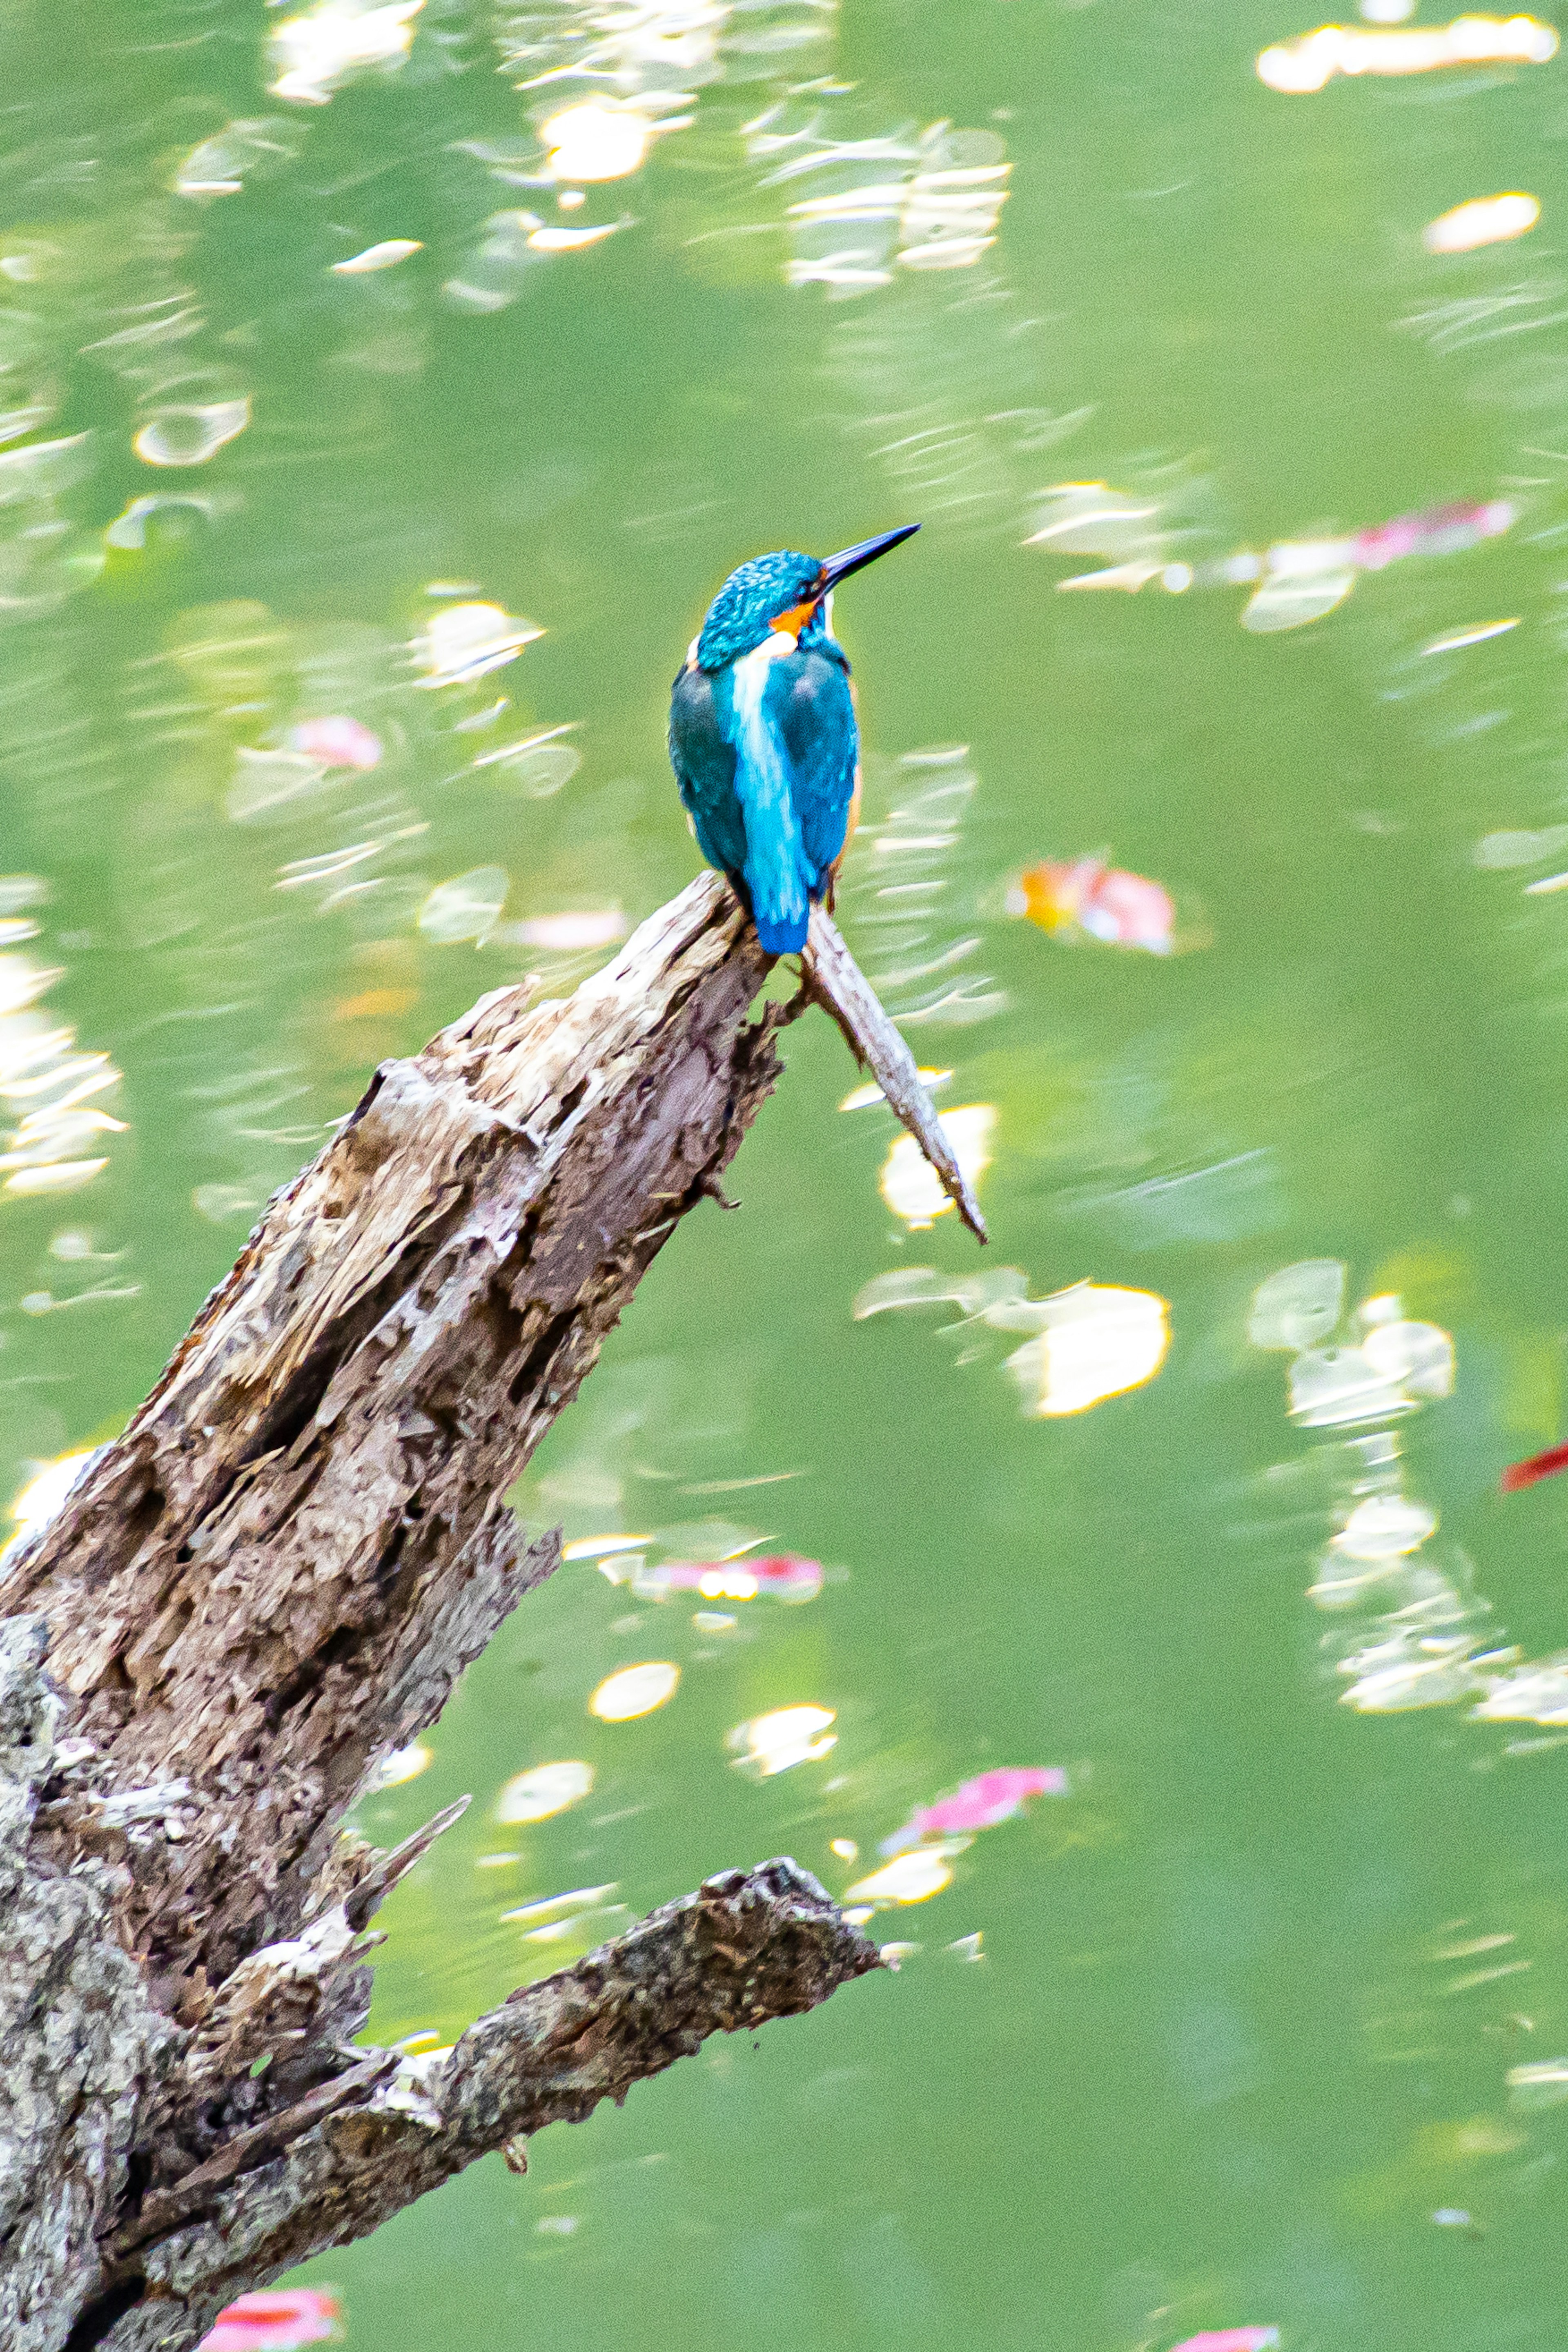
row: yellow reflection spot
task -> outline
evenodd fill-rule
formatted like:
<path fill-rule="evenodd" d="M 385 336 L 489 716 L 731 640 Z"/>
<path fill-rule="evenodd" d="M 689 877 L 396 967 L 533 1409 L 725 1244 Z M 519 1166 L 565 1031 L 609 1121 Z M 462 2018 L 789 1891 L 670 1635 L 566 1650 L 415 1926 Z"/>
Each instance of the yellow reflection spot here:
<path fill-rule="evenodd" d="M 600 1684 L 588 1701 L 589 1711 L 605 1722 L 629 1721 L 656 1710 L 672 1697 L 680 1680 L 680 1667 L 672 1662 L 655 1661 L 636 1664 L 614 1673 Z"/>
<path fill-rule="evenodd" d="M 1541 206 L 1538 199 L 1525 193 L 1512 192 L 1461 204 L 1428 224 L 1423 233 L 1423 242 L 1428 251 L 1440 254 L 1467 252 L 1485 246 L 1519 237 L 1532 229 L 1540 218 Z"/>
<path fill-rule="evenodd" d="M 855 1841 L 849 1838 L 838 1838 L 831 1841 L 830 1849 L 838 1859 L 852 1863 L 858 1859 L 859 1849 Z"/>
<path fill-rule="evenodd" d="M 379 242 L 353 256 L 331 265 L 332 274 L 344 275 L 370 274 L 389 268 L 423 248 L 422 241 L 407 239 L 391 239 Z"/>
<path fill-rule="evenodd" d="M 391 1751 L 382 1759 L 374 1775 L 372 1787 L 383 1790 L 401 1785 L 420 1776 L 434 1761 L 433 1750 L 422 1744 L 415 1743 Z"/>
<path fill-rule="evenodd" d="M 332 1010 L 332 1020 L 341 1022 L 396 1017 L 408 1010 L 417 999 L 417 990 L 399 987 L 381 987 L 368 990 L 337 1002 Z"/>
<path fill-rule="evenodd" d="M 1467 64 L 1546 61 L 1557 53 L 1558 36 L 1551 26 L 1522 14 L 1505 20 L 1478 16 L 1463 16 L 1447 26 L 1416 26 L 1382 30 L 1329 25 L 1292 43 L 1271 46 L 1258 56 L 1257 73 L 1268 87 L 1285 94 L 1309 94 L 1321 90 L 1336 74 L 1399 76 Z"/>
<path fill-rule="evenodd" d="M 901 1135 L 893 1144 L 878 1181 L 885 1203 L 914 1230 L 924 1230 L 955 1206 L 912 1136 Z M 998 1114 L 990 1105 L 970 1105 L 942 1113 L 939 1122 L 962 1171 L 972 1188 L 990 1163 L 989 1138 Z"/>
<path fill-rule="evenodd" d="M 836 1745 L 836 1736 L 830 1729 L 835 1719 L 834 1711 L 806 1703 L 775 1710 L 739 1725 L 728 1736 L 727 1745 L 736 1752 L 739 1768 L 759 1778 L 771 1776 L 806 1761 L 821 1759 Z"/>
<path fill-rule="evenodd" d="M 548 152 L 551 173 L 562 182 L 603 182 L 635 173 L 644 159 L 652 130 L 645 117 L 632 109 L 612 106 L 598 100 L 589 100 L 563 110 L 542 124 L 540 134 Z"/>
<path fill-rule="evenodd" d="M 600 1536 L 577 1539 L 563 1546 L 562 1561 L 593 1560 L 620 1552 L 644 1549 L 653 1539 L 648 1535 L 626 1534 Z"/>
<path fill-rule="evenodd" d="M 9 1507 L 19 1535 L 30 1534 L 55 1516 L 90 1458 L 93 1449 L 80 1449 L 66 1454 L 42 1466 L 16 1496 Z"/>
<path fill-rule="evenodd" d="M 582 1760 L 563 1760 L 537 1766 L 513 1776 L 501 1789 L 492 1815 L 497 1822 L 511 1824 L 539 1822 L 552 1817 L 584 1799 L 594 1788 L 594 1767 Z"/>
<path fill-rule="evenodd" d="M 1169 1346 L 1168 1305 L 1159 1295 L 1085 1282 L 1040 1302 L 1044 1328 L 1007 1360 L 1025 1392 L 1025 1411 L 1041 1418 L 1077 1413 L 1153 1379 L 1162 1365 Z"/>
<path fill-rule="evenodd" d="M 894 1857 L 885 1866 L 852 1885 L 847 1892 L 847 1901 L 872 1905 L 894 1904 L 905 1905 L 925 1901 L 942 1892 L 951 1882 L 953 1874 L 950 1864 L 940 1852 L 915 1848 Z"/>

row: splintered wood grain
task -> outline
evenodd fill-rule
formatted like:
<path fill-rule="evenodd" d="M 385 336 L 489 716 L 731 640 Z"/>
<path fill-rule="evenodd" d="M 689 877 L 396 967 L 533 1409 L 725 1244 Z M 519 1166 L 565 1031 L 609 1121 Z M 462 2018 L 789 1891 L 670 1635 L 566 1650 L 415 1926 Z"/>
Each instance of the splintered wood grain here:
<path fill-rule="evenodd" d="M 73 1730 L 98 1742 L 121 1788 L 179 1772 L 202 1801 L 188 1836 L 139 1868 L 123 1908 L 126 1935 L 176 1992 L 199 1967 L 214 1981 L 258 1945 L 291 1932 L 336 1824 L 378 1757 L 426 1725 L 502 1617 L 556 1562 L 553 1538 L 526 1548 L 500 1499 L 579 1384 L 662 1242 L 727 1163 L 777 1076 L 774 1010 L 747 1017 L 768 968 L 749 925 L 718 877 L 704 876 L 637 932 L 616 960 L 564 1002 L 529 1004 L 526 990 L 497 991 L 411 1061 L 383 1065 L 350 1122 L 269 1208 L 121 1438 L 91 1466 L 57 1519 L 0 1568 L 0 1612 L 36 1611 L 49 1622 L 49 1672 L 72 1696 Z"/>

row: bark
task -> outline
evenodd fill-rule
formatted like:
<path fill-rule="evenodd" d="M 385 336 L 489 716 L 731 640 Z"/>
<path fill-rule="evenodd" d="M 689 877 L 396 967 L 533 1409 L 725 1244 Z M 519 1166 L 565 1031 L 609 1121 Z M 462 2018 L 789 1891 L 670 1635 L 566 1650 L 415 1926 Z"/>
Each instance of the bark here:
<path fill-rule="evenodd" d="M 275 1201 L 121 1437 L 94 1458 L 51 1523 L 0 1558 L 0 2342 L 18 2352 L 181 2352 L 234 2294 L 362 2231 L 479 2155 L 614 2097 L 719 2032 L 802 2011 L 880 1961 L 810 1876 L 786 1859 L 720 1875 L 570 1970 L 515 1995 L 439 2059 L 410 2060 L 353 2044 L 369 2006 L 368 1918 L 457 1808 L 387 1857 L 341 1832 L 343 1816 L 385 1752 L 424 1728 L 506 1613 L 559 1559 L 556 1535 L 527 1542 L 502 1500 L 674 1225 L 718 1181 L 779 1072 L 774 1036 L 803 1003 L 750 1013 L 768 963 L 724 883 L 704 875 L 569 1000 L 531 1005 L 528 988 L 497 991 L 410 1061 L 384 1065 L 345 1129 Z M 946 1148 L 907 1055 L 837 939 L 814 935 L 807 973 L 913 1130 Z"/>

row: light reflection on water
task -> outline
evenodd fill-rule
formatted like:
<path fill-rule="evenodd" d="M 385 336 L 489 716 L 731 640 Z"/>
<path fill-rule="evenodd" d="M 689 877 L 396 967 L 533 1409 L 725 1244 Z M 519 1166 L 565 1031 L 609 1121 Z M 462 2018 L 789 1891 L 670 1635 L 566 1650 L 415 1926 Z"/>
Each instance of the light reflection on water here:
<path fill-rule="evenodd" d="M 1568 300 L 1555 247 L 1562 62 L 1536 54 L 1287 93 L 1259 82 L 1260 51 L 1302 56 L 1310 16 L 841 0 L 427 0 L 421 9 L 104 4 L 86 42 L 66 11 L 5 31 L 12 136 L 0 163 L 0 1360 L 8 1494 L 47 1497 L 133 1406 L 267 1197 L 350 1109 L 370 1071 L 505 981 L 568 988 L 693 870 L 662 741 L 667 681 L 716 583 L 742 555 L 924 521 L 911 555 L 841 599 L 866 734 L 865 809 L 839 914 L 978 1157 L 996 1263 L 892 1182 L 893 1127 L 821 1021 L 789 1031 L 788 1076 L 733 1171 L 743 1214 L 689 1221 L 521 1488 L 572 1552 L 361 1810 L 387 1843 L 468 1789 L 477 1801 L 388 1906 L 377 2031 L 440 2048 L 480 2009 L 720 1865 L 788 1850 L 894 1935 L 901 1966 L 808 2019 L 693 2060 L 583 2128 L 540 2138 L 525 2179 L 492 2165 L 319 2273 L 342 2291 L 351 2345 L 769 2341 L 1167 2351 L 1181 2342 L 1554 2344 L 1568 1922 L 1558 1884 L 1568 1685 L 1560 1594 L 1568 1480 L 1500 1496 L 1500 1471 L 1563 1438 L 1560 1209 L 1567 1150 L 1563 564 Z M 1202 953 L 1121 953 L 1009 919 L 1009 886 L 1057 870 L 1141 881 L 1176 919 L 1140 935 Z M 1055 1410 L 1050 1319 L 1092 1273 L 1113 1364 L 1085 1411 Z M 900 1834 L 1012 1774 L 1041 1792 L 989 1828 Z M 865 1301 L 945 1304 L 949 1339 Z"/>

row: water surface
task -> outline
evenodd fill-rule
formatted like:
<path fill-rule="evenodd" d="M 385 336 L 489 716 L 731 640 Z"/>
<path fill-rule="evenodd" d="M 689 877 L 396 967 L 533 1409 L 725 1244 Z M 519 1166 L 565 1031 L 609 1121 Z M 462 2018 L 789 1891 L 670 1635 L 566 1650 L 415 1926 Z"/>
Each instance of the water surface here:
<path fill-rule="evenodd" d="M 1562 61 L 1270 91 L 1253 60 L 1316 22 L 1281 0 L 1182 10 L 1146 0 L 756 0 L 632 6 L 430 0 L 381 61 L 349 70 L 239 0 L 16 5 L 4 15 L 7 137 L 0 168 L 0 724 L 7 1077 L 16 1115 L 56 1104 L 0 1192 L 0 1387 L 8 1482 L 119 1427 L 266 1201 L 349 1111 L 375 1064 L 525 971 L 564 991 L 605 956 L 547 919 L 630 927 L 695 870 L 662 745 L 667 681 L 721 576 L 765 547 L 830 549 L 908 519 L 923 536 L 840 595 L 866 731 L 868 828 L 845 873 L 843 927 L 955 1108 L 990 1107 L 989 1257 L 1036 1299 L 1085 1278 L 1168 1301 L 1171 1348 L 1157 1378 L 1076 1416 L 1038 1418 L 1004 1362 L 1020 1338 L 936 1307 L 852 1318 L 864 1287 L 896 1269 L 977 1270 L 954 1220 L 911 1232 L 877 1190 L 894 1135 L 821 1019 L 790 1031 L 788 1076 L 732 1171 L 740 1215 L 705 1207 L 676 1234 L 518 1497 L 572 1540 L 642 1534 L 645 1564 L 794 1553 L 827 1570 L 816 1599 L 650 1596 L 576 1559 L 507 1625 L 428 1738 L 429 1767 L 361 1809 L 385 1843 L 465 1790 L 476 1804 L 387 1910 L 373 2032 L 448 2042 L 481 2008 L 716 1867 L 788 1851 L 843 1892 L 918 1808 L 995 1766 L 1062 1766 L 1070 1785 L 953 1853 L 942 1891 L 873 1919 L 905 1961 L 809 2019 L 715 2046 L 582 2127 L 543 2135 L 522 2180 L 494 2160 L 308 2275 L 339 2284 L 356 2347 L 898 2345 L 1131 2352 L 1218 2326 L 1277 2325 L 1283 2347 L 1556 2347 L 1562 2337 L 1563 2123 L 1542 2070 L 1568 2050 L 1562 1676 L 1516 1677 L 1568 1644 L 1568 1484 L 1500 1498 L 1500 1469 L 1562 1436 L 1568 895 L 1527 888 L 1568 868 L 1562 552 L 1568 520 L 1567 87 Z M 1272 1349 L 1248 1338 L 1258 1286 L 1304 1260 L 1343 1266 L 1341 1349 L 1398 1318 L 1452 1339 L 1454 1381 L 1310 1411 L 1291 1356 L 1328 1342 L 1338 1298 Z M 1507 529 L 1356 572 L 1343 602 L 1299 628 L 1242 627 L 1256 583 L 1205 584 L 1226 558 L 1500 500 Z M 1179 953 L 1053 937 L 1005 911 L 1019 867 L 1100 853 L 1168 889 Z M 1522 241 L 1437 257 L 1421 231 L 1460 201 L 1519 188 L 1543 205 Z M 734 1727 L 793 1705 L 832 1711 L 831 1744 L 766 1777 L 736 1769 Z M 1106 483 L 1130 511 L 1097 551 L 1034 543 L 1064 483 Z M 561 1760 L 591 1765 L 592 1793 L 541 1822 L 493 1818 L 513 1775 Z M 586 1712 L 612 1670 L 662 1659 L 682 1669 L 666 1706 L 622 1724 Z M 1330 1543 L 1367 1500 L 1426 1507 L 1414 1549 L 1372 1560 Z M 298 730 L 333 716 L 375 737 L 373 766 L 324 766 Z M 1062 594 L 1063 578 L 1132 562 L 1148 583 Z M 335 267 L 395 239 L 419 249 L 346 275 Z"/>

